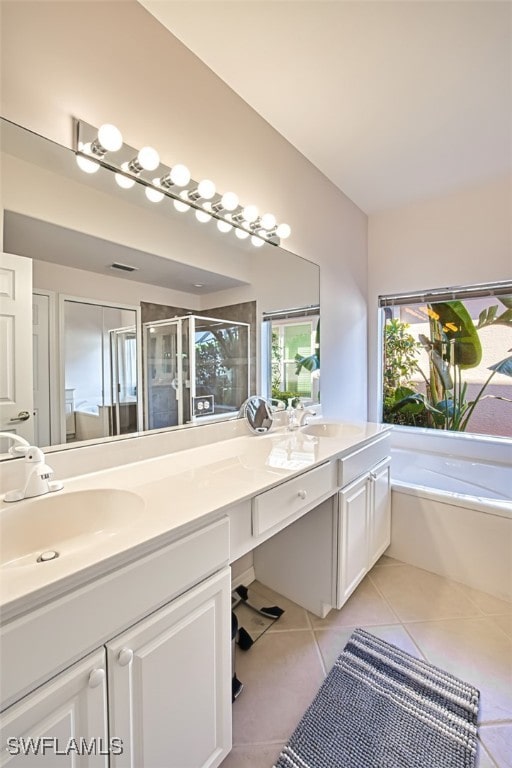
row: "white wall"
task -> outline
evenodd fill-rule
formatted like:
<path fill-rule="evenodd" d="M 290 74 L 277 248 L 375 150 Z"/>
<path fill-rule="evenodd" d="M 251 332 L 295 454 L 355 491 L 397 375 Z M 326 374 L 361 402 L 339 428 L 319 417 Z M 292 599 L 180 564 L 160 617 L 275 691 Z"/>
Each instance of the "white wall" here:
<path fill-rule="evenodd" d="M 327 416 L 365 418 L 367 402 L 366 340 L 367 216 L 356 206 L 136 2 L 19 2 L 2 1 L 2 116 L 70 147 L 72 143 L 71 115 L 98 126 L 105 121 L 117 124 L 132 147 L 150 144 L 156 147 L 167 165 L 185 161 L 195 178 L 213 178 L 220 190 L 235 189 L 243 201 L 271 211 L 292 227 L 289 249 L 321 265 L 322 345 L 322 399 Z"/>
<path fill-rule="evenodd" d="M 368 239 L 369 368 L 369 415 L 371 419 L 377 418 L 377 370 L 378 350 L 377 327 L 377 300 L 379 294 L 394 293 L 512 279 L 512 177 L 507 176 L 462 189 L 449 195 L 369 216 Z"/>

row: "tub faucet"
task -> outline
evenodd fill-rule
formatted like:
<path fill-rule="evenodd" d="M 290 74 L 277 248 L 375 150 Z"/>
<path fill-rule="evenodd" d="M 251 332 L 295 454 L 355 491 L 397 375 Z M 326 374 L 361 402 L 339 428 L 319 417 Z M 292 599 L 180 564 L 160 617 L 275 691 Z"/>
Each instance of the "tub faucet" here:
<path fill-rule="evenodd" d="M 12 446 L 9 452 L 13 455 L 24 455 L 24 465 L 25 475 L 23 488 L 7 492 L 4 496 L 4 502 L 13 502 L 35 497 L 63 489 L 62 482 L 49 480 L 55 471 L 46 464 L 43 452 L 36 446 L 32 446 L 23 438 L 13 433 L 0 432 L 0 437 L 7 437 L 19 445 Z"/>

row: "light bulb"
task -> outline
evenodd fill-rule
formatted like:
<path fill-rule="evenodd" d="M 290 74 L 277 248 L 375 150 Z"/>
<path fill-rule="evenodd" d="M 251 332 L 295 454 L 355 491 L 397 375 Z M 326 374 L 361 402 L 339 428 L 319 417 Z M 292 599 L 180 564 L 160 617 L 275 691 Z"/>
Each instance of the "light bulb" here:
<path fill-rule="evenodd" d="M 220 232 L 225 233 L 229 232 L 233 227 L 228 221 L 218 219 L 217 224 L 217 228 L 218 228 Z"/>
<path fill-rule="evenodd" d="M 244 208 L 242 212 L 242 215 L 245 220 L 250 223 L 255 221 L 258 217 L 258 211 L 257 207 L 253 205 L 249 205 Z"/>
<path fill-rule="evenodd" d="M 274 215 L 270 213 L 265 213 L 261 218 L 261 224 L 264 229 L 269 230 L 273 229 L 276 225 L 276 219 Z"/>
<path fill-rule="evenodd" d="M 181 164 L 176 164 L 171 170 L 169 176 L 172 183 L 178 186 L 186 186 L 190 182 L 191 176 L 189 169 L 185 165 Z"/>
<path fill-rule="evenodd" d="M 249 232 L 246 231 L 242 229 L 236 228 L 235 233 L 236 237 L 242 240 L 247 239 L 245 238 L 249 237 Z"/>
<path fill-rule="evenodd" d="M 229 211 L 233 211 L 238 207 L 239 203 L 239 199 L 235 192 L 226 192 L 221 199 L 221 204 L 224 209 Z"/>
<path fill-rule="evenodd" d="M 134 186 L 135 180 L 118 173 L 115 173 L 115 180 L 119 187 L 124 189 L 128 189 Z M 125 171 L 128 171 L 128 163 L 123 163 L 120 168 Z"/>
<path fill-rule="evenodd" d="M 155 170 L 160 164 L 160 160 L 159 155 L 157 151 L 151 147 L 145 145 L 138 153 L 137 158 L 137 162 L 143 170 L 151 171 Z"/>
<path fill-rule="evenodd" d="M 106 150 L 112 152 L 118 151 L 121 147 L 123 143 L 122 135 L 118 128 L 111 124 L 103 124 L 98 131 L 98 140 L 100 145 Z"/>
<path fill-rule="evenodd" d="M 176 199 L 172 201 L 175 208 L 178 212 L 187 212 L 190 208 L 190 206 L 185 203 L 180 201 Z"/>
<path fill-rule="evenodd" d="M 284 239 L 285 239 L 289 237 L 291 233 L 291 229 L 289 225 L 285 223 L 279 224 L 276 230 L 276 234 L 279 238 Z"/>
<path fill-rule="evenodd" d="M 145 194 L 148 200 L 155 203 L 159 202 L 163 199 L 165 195 L 161 192 L 151 187 L 145 187 Z M 158 183 L 158 178 L 154 182 Z"/>
<path fill-rule="evenodd" d="M 196 218 L 199 222 L 204 223 L 208 222 L 211 218 L 211 214 L 210 214 L 203 210 L 196 210 L 195 213 Z"/>
<path fill-rule="evenodd" d="M 256 247 L 261 247 L 264 243 L 264 241 L 258 237 L 254 235 L 252 236 L 251 237 L 251 244 Z"/>
<path fill-rule="evenodd" d="M 198 186 L 197 191 L 200 197 L 208 200 L 214 197 L 216 190 L 215 184 L 210 180 L 206 179 L 199 182 Z"/>
<path fill-rule="evenodd" d="M 94 161 L 80 155 L 76 155 L 76 161 L 79 168 L 84 172 L 90 174 L 94 173 L 98 171 L 100 167 L 98 163 Z"/>

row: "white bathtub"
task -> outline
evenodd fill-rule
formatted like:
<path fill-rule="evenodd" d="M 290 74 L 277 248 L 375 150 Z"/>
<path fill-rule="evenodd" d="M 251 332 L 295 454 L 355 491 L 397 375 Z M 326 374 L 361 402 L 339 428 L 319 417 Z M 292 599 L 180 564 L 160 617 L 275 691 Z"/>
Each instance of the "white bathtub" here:
<path fill-rule="evenodd" d="M 512 600 L 512 442 L 472 436 L 430 434 L 422 430 L 392 432 L 392 540 L 388 555 L 506 599 Z"/>

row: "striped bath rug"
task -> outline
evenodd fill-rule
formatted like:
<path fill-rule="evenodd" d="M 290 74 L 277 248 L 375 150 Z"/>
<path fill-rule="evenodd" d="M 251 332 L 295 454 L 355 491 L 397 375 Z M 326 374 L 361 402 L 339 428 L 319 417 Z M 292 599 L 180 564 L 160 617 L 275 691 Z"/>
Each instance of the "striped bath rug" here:
<path fill-rule="evenodd" d="M 472 686 L 433 666 L 417 659 L 361 629 L 356 628 L 273 768 L 476 768 L 478 691 Z"/>

